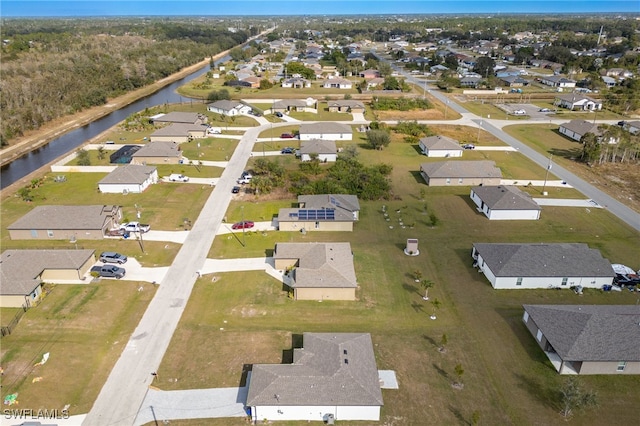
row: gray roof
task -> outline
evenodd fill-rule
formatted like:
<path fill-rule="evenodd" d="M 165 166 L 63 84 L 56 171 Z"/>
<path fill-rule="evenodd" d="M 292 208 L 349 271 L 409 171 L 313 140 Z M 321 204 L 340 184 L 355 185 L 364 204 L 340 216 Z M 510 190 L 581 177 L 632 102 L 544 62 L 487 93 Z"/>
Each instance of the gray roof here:
<path fill-rule="evenodd" d="M 483 160 L 479 161 L 463 161 L 451 161 L 424 163 L 421 166 L 421 170 L 430 178 L 479 178 L 494 177 L 499 178 L 503 176 L 500 170 L 496 165 L 494 161 Z"/>
<path fill-rule="evenodd" d="M 341 134 L 347 133 L 351 134 L 352 130 L 351 126 L 343 123 L 331 122 L 320 122 L 318 123 L 304 123 L 300 125 L 300 134 L 334 134 L 338 133 Z"/>
<path fill-rule="evenodd" d="M 596 135 L 602 133 L 598 128 L 598 124 L 580 119 L 576 119 L 569 122 L 561 124 L 560 126 L 575 133 L 579 135 L 584 135 L 587 133 L 592 133 Z"/>
<path fill-rule="evenodd" d="M 563 76 L 557 75 L 551 75 L 553 76 L 548 76 L 542 77 L 542 80 L 545 80 L 550 81 L 556 83 L 575 83 L 576 81 Z"/>
<path fill-rule="evenodd" d="M 136 165 L 129 164 L 118 167 L 98 182 L 100 184 L 142 184 L 158 169 L 154 166 Z"/>
<path fill-rule="evenodd" d="M 471 189 L 491 210 L 541 210 L 541 207 L 532 199 L 530 195 L 522 191 L 518 188 L 514 186 L 506 186 L 501 185 L 497 186 L 478 186 Z"/>
<path fill-rule="evenodd" d="M 474 243 L 475 248 L 496 277 L 614 277 L 615 275 L 610 262 L 602 256 L 598 250 L 589 248 L 587 244 L 581 243 L 545 243 L 528 244 Z"/>
<path fill-rule="evenodd" d="M 562 94 L 556 95 L 556 98 L 564 101 L 572 103 L 576 103 L 584 100 L 589 101 L 595 103 L 600 103 L 600 101 L 598 101 L 592 98 L 579 94 L 573 93 L 571 94 Z"/>
<path fill-rule="evenodd" d="M 119 207 L 114 206 L 94 205 L 83 206 L 67 205 L 47 205 L 43 206 L 38 206 L 6 228 L 10 230 L 25 230 L 38 229 L 59 230 L 76 229 L 97 230 L 102 229 L 114 210 Z"/>
<path fill-rule="evenodd" d="M 337 149 L 335 141 L 315 139 L 300 141 L 300 154 L 337 154 Z"/>
<path fill-rule="evenodd" d="M 463 149 L 460 145 L 458 141 L 448 137 L 439 135 L 437 136 L 432 136 L 419 139 L 421 144 L 422 144 L 430 150 L 448 150 L 446 151 L 457 150 L 462 151 Z"/>
<path fill-rule="evenodd" d="M 95 250 L 7 250 L 2 253 L 0 263 L 0 276 L 2 284 L 0 288 L 0 295 L 29 295 L 41 282 L 39 277 L 45 269 L 79 269 L 94 254 Z"/>
<path fill-rule="evenodd" d="M 564 361 L 640 361 L 640 306 L 634 305 L 524 305 L 523 307 L 557 353 Z"/>
<path fill-rule="evenodd" d="M 342 209 L 351 212 L 359 211 L 360 209 L 358 197 L 356 195 L 342 194 L 320 194 L 316 195 L 302 195 L 298 196 L 298 204 L 304 204 L 304 208 L 316 209 L 327 208 L 335 208 L 338 210 Z"/>
<path fill-rule="evenodd" d="M 329 108 L 330 107 L 341 107 L 360 108 L 364 109 L 364 105 L 361 101 L 355 100 L 333 100 L 327 102 Z"/>
<path fill-rule="evenodd" d="M 280 208 L 278 215 L 278 223 L 291 222 L 307 222 L 311 221 L 316 222 L 355 222 L 356 220 L 353 214 L 343 209 L 330 208 L 324 210 L 333 210 L 334 214 L 333 217 L 326 218 L 304 219 L 300 219 L 300 211 L 308 209 L 306 206 L 304 209 L 298 208 Z"/>
<path fill-rule="evenodd" d="M 203 125 L 199 124 L 179 123 L 174 123 L 159 129 L 153 132 L 150 137 L 166 136 L 170 136 L 187 137 L 192 131 L 205 133 L 206 127 Z"/>
<path fill-rule="evenodd" d="M 193 112 L 186 112 L 174 111 L 154 118 L 153 121 L 156 122 L 160 122 L 183 123 L 189 123 L 194 124 L 197 122 L 202 120 L 201 114 Z"/>
<path fill-rule="evenodd" d="M 298 265 L 294 271 L 294 281 L 290 287 L 297 288 L 356 288 L 357 284 L 351 247 L 349 243 L 314 243 L 277 243 L 274 252 L 274 259 L 298 259 Z"/>
<path fill-rule="evenodd" d="M 233 109 L 238 107 L 242 107 L 244 104 L 238 101 L 232 100 L 219 100 L 208 105 L 208 107 L 211 107 L 219 109 L 226 111 L 229 111 Z"/>
<path fill-rule="evenodd" d="M 276 108 L 299 107 L 307 107 L 307 103 L 305 100 L 299 99 L 285 99 L 274 102 L 273 107 Z"/>
<path fill-rule="evenodd" d="M 294 364 L 259 364 L 253 365 L 247 398 L 247 406 L 383 406 L 383 400 L 371 337 L 369 333 L 304 333 L 303 338 L 304 345 L 302 349 L 294 348 Z"/>
<path fill-rule="evenodd" d="M 153 142 L 150 142 L 140 148 L 137 152 L 132 155 L 132 157 L 180 157 L 181 155 L 178 143 L 174 142 L 157 141 Z"/>

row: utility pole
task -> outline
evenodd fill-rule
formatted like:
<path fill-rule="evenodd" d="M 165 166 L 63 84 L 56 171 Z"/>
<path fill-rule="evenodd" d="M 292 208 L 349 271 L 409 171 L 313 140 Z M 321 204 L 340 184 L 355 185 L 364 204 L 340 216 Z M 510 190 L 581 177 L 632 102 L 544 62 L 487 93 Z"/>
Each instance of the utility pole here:
<path fill-rule="evenodd" d="M 545 178 L 542 190 L 542 194 L 545 195 L 545 190 L 547 182 L 549 171 L 552 167 L 552 154 L 550 154 L 549 161 L 549 163 L 548 163 L 545 175 Z"/>

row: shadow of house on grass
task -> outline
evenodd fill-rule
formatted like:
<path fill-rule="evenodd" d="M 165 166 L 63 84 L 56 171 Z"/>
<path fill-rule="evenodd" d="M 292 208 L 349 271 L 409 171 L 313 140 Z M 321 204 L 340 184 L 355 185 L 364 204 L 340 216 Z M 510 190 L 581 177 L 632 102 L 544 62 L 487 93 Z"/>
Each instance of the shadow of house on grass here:
<path fill-rule="evenodd" d="M 532 361 L 542 364 L 551 371 L 555 371 L 555 369 L 548 358 L 536 343 L 533 337 L 522 320 L 523 313 L 524 311 L 522 307 L 518 307 L 514 308 L 496 308 L 495 311 L 508 325 L 517 339 L 520 345 Z"/>
<path fill-rule="evenodd" d="M 303 348 L 303 335 L 293 333 L 291 337 L 292 344 L 290 349 L 286 349 L 282 351 L 282 359 L 281 364 L 293 364 L 294 355 L 293 357 L 295 347 L 296 348 Z"/>

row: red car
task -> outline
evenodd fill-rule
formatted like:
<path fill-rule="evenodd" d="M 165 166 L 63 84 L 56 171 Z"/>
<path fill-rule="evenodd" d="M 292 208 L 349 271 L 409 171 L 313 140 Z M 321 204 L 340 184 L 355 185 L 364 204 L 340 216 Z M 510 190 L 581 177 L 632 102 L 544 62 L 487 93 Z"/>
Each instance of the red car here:
<path fill-rule="evenodd" d="M 249 229 L 254 227 L 254 222 L 250 221 L 244 221 L 236 223 L 235 222 L 232 226 L 233 231 L 234 230 L 243 229 Z"/>
<path fill-rule="evenodd" d="M 290 133 L 284 133 L 279 137 L 288 139 L 290 138 L 294 138 L 294 135 Z"/>

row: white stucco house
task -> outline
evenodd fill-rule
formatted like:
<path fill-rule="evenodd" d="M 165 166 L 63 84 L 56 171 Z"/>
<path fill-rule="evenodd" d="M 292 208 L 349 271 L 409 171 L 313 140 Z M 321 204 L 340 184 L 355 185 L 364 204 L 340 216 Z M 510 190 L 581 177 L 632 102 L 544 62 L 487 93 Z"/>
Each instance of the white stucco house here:
<path fill-rule="evenodd" d="M 419 146 L 423 154 L 429 157 L 461 157 L 463 153 L 463 149 L 457 141 L 449 137 L 437 135 L 439 136 L 433 136 L 421 138 L 419 142 Z"/>
<path fill-rule="evenodd" d="M 576 110 L 594 111 L 602 109 L 602 102 L 598 100 L 579 94 L 574 93 L 572 94 L 565 94 L 556 96 L 553 104 L 570 110 Z"/>
<path fill-rule="evenodd" d="M 208 111 L 224 115 L 231 116 L 235 116 L 245 114 L 249 114 L 252 109 L 251 107 L 238 101 L 232 100 L 219 100 L 208 105 L 207 108 Z"/>
<path fill-rule="evenodd" d="M 477 210 L 485 215 L 491 220 L 538 220 L 540 217 L 541 207 L 534 201 L 530 195 L 513 186 L 507 186 L 500 185 L 496 186 L 477 186 L 472 188 L 470 194 L 470 198 L 477 205 Z"/>
<path fill-rule="evenodd" d="M 537 243 L 533 244 L 485 243 L 474 243 L 472 253 L 474 264 L 486 276 L 494 289 L 532 289 L 555 288 L 569 288 L 573 286 L 581 286 L 585 288 L 600 288 L 604 285 L 611 285 L 615 274 L 610 262 L 602 256 L 598 250 L 589 248 L 587 244 L 581 243 Z"/>
<path fill-rule="evenodd" d="M 335 162 L 337 159 L 337 149 L 335 141 L 329 140 L 311 139 L 313 140 L 304 140 L 300 142 L 300 149 L 299 149 L 301 161 L 311 161 L 315 155 L 320 162 Z"/>
<path fill-rule="evenodd" d="M 253 422 L 266 421 L 312 421 L 327 422 L 331 419 L 337 421 L 379 421 L 383 400 L 371 336 L 367 333 L 303 333 L 303 348 L 293 348 L 293 364 L 254 364 L 250 375 L 246 406 L 250 408 Z"/>
<path fill-rule="evenodd" d="M 158 183 L 158 172 L 155 166 L 129 164 L 118 167 L 97 183 L 100 193 L 140 193 L 153 184 Z"/>
<path fill-rule="evenodd" d="M 317 123 L 304 123 L 300 125 L 299 134 L 300 140 L 310 140 L 315 139 L 336 141 L 337 140 L 352 140 L 353 136 L 353 130 L 351 126 L 343 123 L 329 122 L 319 122 Z"/>
<path fill-rule="evenodd" d="M 322 87 L 325 88 L 350 89 L 351 89 L 353 85 L 353 83 L 349 80 L 341 78 L 331 78 L 326 80 L 322 83 Z"/>
<path fill-rule="evenodd" d="M 552 75 L 548 76 L 541 77 L 540 83 L 556 88 L 564 89 L 567 88 L 576 88 L 576 81 L 560 75 Z"/>

